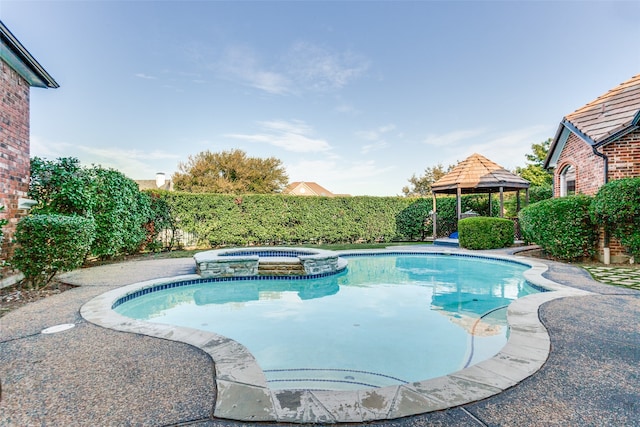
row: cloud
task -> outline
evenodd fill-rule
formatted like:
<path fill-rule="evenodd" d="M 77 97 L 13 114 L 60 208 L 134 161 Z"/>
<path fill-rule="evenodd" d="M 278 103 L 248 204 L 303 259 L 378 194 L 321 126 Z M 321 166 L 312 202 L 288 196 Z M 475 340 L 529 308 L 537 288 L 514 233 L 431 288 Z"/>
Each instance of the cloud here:
<path fill-rule="evenodd" d="M 357 109 L 353 106 L 349 104 L 344 103 L 335 107 L 334 110 L 335 111 L 342 114 L 347 114 L 356 115 L 361 113 L 361 111 Z"/>
<path fill-rule="evenodd" d="M 237 45 L 227 48 L 221 59 L 212 67 L 220 73 L 222 77 L 234 81 L 259 89 L 272 94 L 287 94 L 291 92 L 291 83 L 287 77 L 282 73 L 272 70 L 268 70 L 265 66 L 261 64 L 257 54 L 249 46 L 243 45 Z"/>
<path fill-rule="evenodd" d="M 61 157 L 77 157 L 83 165 L 88 166 L 95 164 L 107 168 L 113 168 L 132 178 L 153 178 L 158 171 L 168 172 L 173 170 L 181 156 L 179 155 L 160 150 L 146 151 L 134 149 L 126 149 L 115 147 L 93 147 L 82 145 L 76 145 L 68 143 L 50 142 L 36 136 L 31 137 L 31 155 L 42 157 L 52 160 Z"/>
<path fill-rule="evenodd" d="M 204 56 L 213 55 L 213 60 L 206 66 L 221 78 L 229 80 L 273 94 L 280 95 L 300 94 L 310 91 L 328 91 L 342 88 L 363 74 L 369 67 L 369 61 L 361 55 L 350 52 L 338 52 L 306 42 L 297 42 L 282 52 L 271 55 L 273 62 L 268 62 L 249 45 L 237 44 L 229 46 L 219 55 L 205 49 L 194 53 L 192 47 L 190 56 L 196 61 L 202 64 Z"/>
<path fill-rule="evenodd" d="M 135 74 L 135 77 L 141 78 L 143 79 L 154 80 L 157 78 L 154 76 L 149 75 L 142 73 L 139 73 Z"/>
<path fill-rule="evenodd" d="M 396 129 L 396 125 L 391 124 L 385 125 L 372 130 L 360 131 L 356 132 L 356 136 L 372 143 L 361 146 L 361 153 L 366 154 L 370 152 L 377 151 L 385 148 L 389 145 L 384 139 L 384 135 Z"/>
<path fill-rule="evenodd" d="M 329 159 L 322 159 L 318 160 L 303 160 L 297 163 L 286 166 L 291 181 L 313 181 L 325 186 L 325 183 L 335 183 L 342 186 L 346 182 L 360 181 L 384 174 L 396 168 L 394 166 L 390 166 L 383 168 L 378 166 L 374 160 L 348 162 Z"/>
<path fill-rule="evenodd" d="M 287 72 L 291 79 L 297 82 L 304 89 L 322 91 L 342 88 L 361 75 L 369 68 L 370 64 L 368 60 L 362 56 L 348 51 L 344 52 L 338 52 L 307 42 L 302 41 L 294 44 L 290 49 L 285 59 Z"/>
<path fill-rule="evenodd" d="M 322 139 L 312 138 L 313 129 L 304 122 L 299 120 L 285 121 L 268 121 L 258 122 L 262 132 L 254 134 L 228 134 L 227 137 L 251 142 L 264 143 L 278 147 L 288 151 L 301 153 L 318 152 L 329 152 L 332 148 L 328 142 Z"/>
<path fill-rule="evenodd" d="M 73 145 L 68 143 L 51 141 L 46 140 L 36 135 L 32 135 L 30 139 L 30 153 L 31 157 L 40 157 L 50 159 L 61 157 L 67 157 L 71 155 L 65 154 L 66 153 L 73 152 Z"/>
<path fill-rule="evenodd" d="M 385 134 L 394 130 L 395 130 L 396 126 L 392 124 L 388 124 L 390 125 L 381 126 L 377 128 L 372 130 L 360 131 L 356 132 L 356 135 L 361 138 L 370 141 L 377 141 Z"/>
<path fill-rule="evenodd" d="M 478 137 L 485 133 L 485 130 L 481 129 L 469 129 L 465 130 L 460 130 L 452 131 L 448 133 L 438 135 L 436 134 L 431 134 L 426 137 L 424 141 L 425 144 L 435 146 L 444 146 L 453 144 L 457 144 L 462 141 L 469 139 Z"/>
<path fill-rule="evenodd" d="M 361 153 L 364 154 L 381 150 L 389 146 L 389 144 L 385 141 L 379 141 L 377 142 L 372 144 L 368 144 L 361 147 Z"/>
<path fill-rule="evenodd" d="M 476 152 L 485 156 L 508 169 L 514 169 L 515 167 L 524 165 L 526 161 L 525 154 L 530 153 L 532 144 L 541 142 L 553 135 L 554 129 L 547 126 L 531 126 L 523 128 L 516 129 L 490 135 L 482 140 L 469 146 L 471 153 Z"/>
<path fill-rule="evenodd" d="M 444 165 L 455 164 L 474 153 L 480 154 L 508 169 L 513 169 L 517 166 L 526 163 L 525 155 L 531 151 L 531 144 L 541 142 L 549 137 L 555 131 L 547 126 L 539 126 L 535 125 L 517 129 L 495 132 L 490 132 L 482 129 L 453 131 L 442 135 L 429 135 L 424 142 L 433 147 L 437 147 L 439 162 Z"/>

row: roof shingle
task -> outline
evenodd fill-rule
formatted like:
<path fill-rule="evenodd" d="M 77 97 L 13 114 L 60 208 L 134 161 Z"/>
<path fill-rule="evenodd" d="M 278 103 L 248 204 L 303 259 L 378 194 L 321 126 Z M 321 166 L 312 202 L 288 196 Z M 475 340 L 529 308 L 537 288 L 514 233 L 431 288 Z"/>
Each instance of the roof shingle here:
<path fill-rule="evenodd" d="M 567 120 L 596 144 L 606 142 L 607 138 L 631 126 L 640 116 L 640 73 L 625 82 L 565 117 Z"/>
<path fill-rule="evenodd" d="M 458 186 L 464 193 L 485 192 L 502 187 L 506 191 L 511 191 L 519 189 L 525 189 L 529 187 L 530 182 L 510 172 L 494 162 L 479 154 L 475 153 L 460 163 L 450 172 L 431 185 L 433 193 L 456 193 Z"/>

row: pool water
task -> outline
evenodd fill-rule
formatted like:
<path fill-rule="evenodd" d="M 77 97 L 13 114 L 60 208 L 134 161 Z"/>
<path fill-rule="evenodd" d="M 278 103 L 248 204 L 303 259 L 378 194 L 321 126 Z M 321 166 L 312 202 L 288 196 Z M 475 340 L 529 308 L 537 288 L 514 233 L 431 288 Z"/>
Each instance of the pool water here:
<path fill-rule="evenodd" d="M 515 299 L 538 291 L 526 282 L 521 273 L 529 267 L 515 263 L 483 258 L 439 255 L 408 255 L 349 256 L 347 271 L 336 275 L 308 280 L 255 280 L 217 281 L 157 291 L 121 304 L 114 309 L 122 315 L 138 319 L 210 331 L 234 339 L 249 349 L 265 373 L 270 389 L 303 389 L 348 390 L 386 386 L 428 379 L 448 374 L 494 356 L 507 342 L 506 306 Z"/>

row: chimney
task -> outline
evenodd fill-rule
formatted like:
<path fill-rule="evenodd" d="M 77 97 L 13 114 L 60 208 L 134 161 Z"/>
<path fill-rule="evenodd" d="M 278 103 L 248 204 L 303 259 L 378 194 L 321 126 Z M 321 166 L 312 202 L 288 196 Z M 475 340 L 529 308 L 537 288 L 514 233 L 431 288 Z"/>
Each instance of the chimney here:
<path fill-rule="evenodd" d="M 158 172 L 156 175 L 156 185 L 159 189 L 160 188 L 165 186 L 166 179 L 165 181 L 165 174 L 162 172 Z"/>

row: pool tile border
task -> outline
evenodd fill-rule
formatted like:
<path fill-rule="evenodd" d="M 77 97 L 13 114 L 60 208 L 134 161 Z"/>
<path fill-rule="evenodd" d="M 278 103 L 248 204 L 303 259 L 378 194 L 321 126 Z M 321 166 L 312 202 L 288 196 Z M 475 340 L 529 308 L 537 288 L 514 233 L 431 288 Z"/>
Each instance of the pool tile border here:
<path fill-rule="evenodd" d="M 233 340 L 213 333 L 181 327 L 149 323 L 125 317 L 115 312 L 112 307 L 125 296 L 139 292 L 148 292 L 176 282 L 192 284 L 211 281 L 196 275 L 187 275 L 146 281 L 122 287 L 99 295 L 82 306 L 81 315 L 90 322 L 107 328 L 182 342 L 198 347 L 210 355 L 214 362 L 218 392 L 214 412 L 215 417 L 244 421 L 269 421 L 302 423 L 364 422 L 399 418 L 459 406 L 492 396 L 514 386 L 540 369 L 548 357 L 550 346 L 549 334 L 538 318 L 538 309 L 543 303 L 559 298 L 587 295 L 591 293 L 555 283 L 541 276 L 547 269 L 546 265 L 528 258 L 447 250 L 398 250 L 365 250 L 341 252 L 341 256 L 400 254 L 434 254 L 493 259 L 523 264 L 532 267 L 524 273 L 527 281 L 550 292 L 529 295 L 510 304 L 506 313 L 511 332 L 508 342 L 498 354 L 492 358 L 446 376 L 397 386 L 351 391 L 273 390 L 268 388 L 265 376 L 252 354 L 245 347 Z"/>

